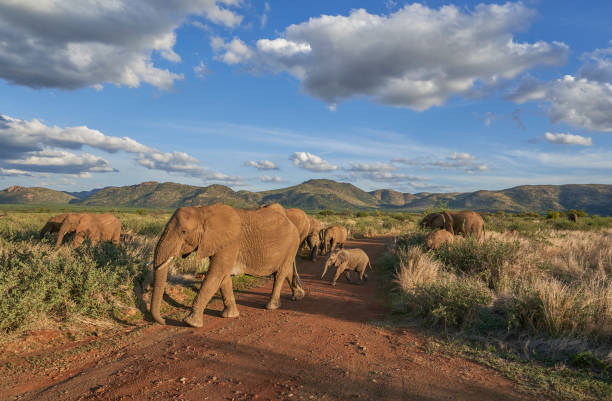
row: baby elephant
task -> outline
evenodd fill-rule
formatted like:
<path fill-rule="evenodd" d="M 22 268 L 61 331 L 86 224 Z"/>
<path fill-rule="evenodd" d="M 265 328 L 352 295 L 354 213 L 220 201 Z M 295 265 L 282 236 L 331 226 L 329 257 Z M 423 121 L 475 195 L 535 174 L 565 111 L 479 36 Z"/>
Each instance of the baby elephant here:
<path fill-rule="evenodd" d="M 328 267 L 333 266 L 337 268 L 336 273 L 330 284 L 335 286 L 337 280 L 344 271 L 347 280 L 351 283 L 350 272 L 354 271 L 358 273 L 362 284 L 367 279 L 367 275 L 365 272 L 367 265 L 372 270 L 368 255 L 362 249 L 342 249 L 331 253 L 327 259 L 321 278 L 325 276 Z"/>
<path fill-rule="evenodd" d="M 440 229 L 429 233 L 426 238 L 426 245 L 428 249 L 432 249 L 436 250 L 440 248 L 443 244 L 450 243 L 454 240 L 454 235 L 448 231 L 444 229 Z"/>

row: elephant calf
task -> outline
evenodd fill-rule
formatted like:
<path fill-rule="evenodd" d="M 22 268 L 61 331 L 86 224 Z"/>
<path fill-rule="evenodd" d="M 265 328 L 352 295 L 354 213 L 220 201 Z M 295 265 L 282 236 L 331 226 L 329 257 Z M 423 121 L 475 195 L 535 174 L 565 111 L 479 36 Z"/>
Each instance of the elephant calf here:
<path fill-rule="evenodd" d="M 55 247 L 60 248 L 65 235 L 70 233 L 74 233 L 74 237 L 71 245 L 75 248 L 81 245 L 85 238 L 89 239 L 92 245 L 96 245 L 98 242 L 105 241 L 111 242 L 117 246 L 120 241 L 121 223 L 115 216 L 109 213 L 104 214 L 86 213 L 68 213 L 61 219 L 62 215 L 56 216 L 50 220 L 41 231 L 41 239 L 46 232 L 58 232 L 58 236 Z M 62 219 L 58 229 L 56 221 Z"/>
<path fill-rule="evenodd" d="M 322 242 L 321 244 L 322 252 L 333 252 L 337 248 L 343 248 L 344 244 L 348 237 L 348 230 L 344 226 L 340 225 L 333 225 L 329 227 L 322 231 Z"/>
<path fill-rule="evenodd" d="M 444 244 L 453 242 L 455 238 L 453 234 L 448 231 L 444 229 L 440 229 L 429 233 L 426 238 L 426 245 L 428 249 L 432 249 L 436 250 L 440 248 Z"/>
<path fill-rule="evenodd" d="M 362 283 L 367 279 L 366 268 L 369 266 L 372 271 L 372 269 L 368 255 L 362 250 L 357 248 L 355 249 L 343 249 L 331 253 L 327 259 L 321 278 L 325 276 L 328 267 L 333 266 L 337 268 L 336 273 L 331 281 L 331 285 L 335 286 L 337 280 L 344 271 L 347 280 L 351 283 L 350 272 L 353 271 L 357 272 Z"/>

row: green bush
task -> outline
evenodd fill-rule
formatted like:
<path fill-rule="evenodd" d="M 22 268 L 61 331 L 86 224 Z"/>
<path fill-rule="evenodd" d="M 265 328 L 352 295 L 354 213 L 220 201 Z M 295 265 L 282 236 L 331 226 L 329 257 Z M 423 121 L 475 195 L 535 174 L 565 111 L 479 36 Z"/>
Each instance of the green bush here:
<path fill-rule="evenodd" d="M 558 211 L 550 210 L 547 213 L 547 219 L 556 219 L 562 217 L 562 212 Z"/>
<path fill-rule="evenodd" d="M 457 329 L 470 327 L 476 323 L 479 310 L 492 302 L 492 296 L 490 291 L 477 281 L 468 279 L 458 281 L 436 282 L 422 285 L 416 288 L 413 293 L 405 294 L 405 299 L 407 311 L 414 316 L 421 318 L 426 325 L 431 326 Z"/>
<path fill-rule="evenodd" d="M 492 289 L 499 289 L 504 276 L 504 270 L 510 265 L 515 262 L 519 255 L 519 246 L 518 242 L 506 242 L 490 239 L 480 243 L 471 236 L 463 240 L 455 241 L 446 247 L 442 247 L 435 252 L 436 257 L 448 267 L 452 272 L 474 276 L 484 282 Z"/>
<path fill-rule="evenodd" d="M 115 308 L 114 297 L 122 293 L 130 294 L 134 279 L 145 271 L 144 263 L 139 264 L 129 260 L 124 248 L 105 244 L 94 247 L 82 246 L 75 252 L 53 252 L 49 246 L 27 244 L 7 246 L 0 258 L 0 331 L 7 332 L 27 327 L 43 315 L 59 319 L 66 319 L 73 315 L 80 315 L 92 317 L 103 317 Z"/>

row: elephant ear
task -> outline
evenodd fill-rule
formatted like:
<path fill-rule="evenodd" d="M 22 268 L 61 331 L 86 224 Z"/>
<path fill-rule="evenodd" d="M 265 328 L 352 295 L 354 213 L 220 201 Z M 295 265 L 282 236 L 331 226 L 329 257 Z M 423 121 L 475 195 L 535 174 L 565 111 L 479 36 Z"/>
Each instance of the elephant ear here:
<path fill-rule="evenodd" d="M 238 240 L 242 231 L 241 222 L 241 218 L 233 207 L 221 204 L 216 204 L 201 208 L 201 236 L 197 251 L 198 257 L 203 258 L 216 254 L 220 250 Z"/>
<path fill-rule="evenodd" d="M 444 229 L 445 229 L 450 233 L 454 235 L 453 224 L 453 219 L 451 215 L 446 211 L 445 211 L 441 213 L 444 221 Z"/>

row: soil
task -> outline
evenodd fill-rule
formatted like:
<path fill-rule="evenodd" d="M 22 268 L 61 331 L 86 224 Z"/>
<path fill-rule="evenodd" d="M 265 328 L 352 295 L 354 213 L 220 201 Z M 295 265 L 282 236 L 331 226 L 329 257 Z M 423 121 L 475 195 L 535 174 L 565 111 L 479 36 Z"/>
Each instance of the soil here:
<path fill-rule="evenodd" d="M 236 294 L 240 317 L 233 319 L 220 318 L 222 303 L 217 302 L 209 306 L 203 329 L 183 327 L 178 320 L 169 320 L 166 326 L 151 323 L 100 334 L 93 332 L 89 336 L 55 347 L 46 347 L 41 351 L 0 356 L 0 399 L 5 400 L 395 400 L 505 400 L 532 399 L 517 389 L 516 384 L 491 369 L 468 360 L 432 352 L 427 340 L 414 329 L 385 328 L 377 323 L 384 319 L 384 309 L 377 297 L 377 284 L 373 273 L 364 285 L 350 284 L 342 277 L 334 288 L 329 284 L 333 271 L 322 281 L 320 277 L 324 260 L 320 258 L 315 262 L 300 260 L 298 267 L 307 295 L 302 301 L 291 301 L 289 289 L 284 285 L 281 308 L 272 312 L 265 309 L 272 286 L 271 280 L 261 287 Z M 347 241 L 346 246 L 363 248 L 374 262 L 384 251 L 386 238 Z"/>

